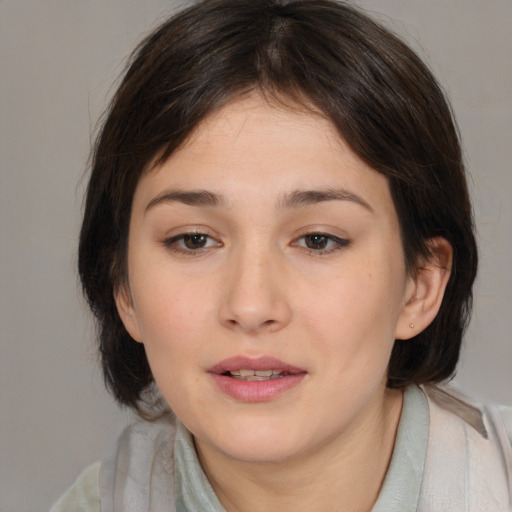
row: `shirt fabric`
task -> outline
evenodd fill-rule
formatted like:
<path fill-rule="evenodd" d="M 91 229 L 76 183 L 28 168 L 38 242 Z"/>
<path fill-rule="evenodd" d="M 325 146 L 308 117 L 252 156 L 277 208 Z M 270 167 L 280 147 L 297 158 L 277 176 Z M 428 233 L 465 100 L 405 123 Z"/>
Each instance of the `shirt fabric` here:
<path fill-rule="evenodd" d="M 501 408 L 499 417 L 496 409 L 488 410 L 484 416 L 472 401 L 452 390 L 446 391 L 440 388 L 425 388 L 429 391 L 410 385 L 404 392 L 404 402 L 391 461 L 382 487 L 372 512 L 407 512 L 441 510 L 448 512 L 472 510 L 495 512 L 512 510 L 505 502 L 512 491 L 512 408 Z M 94 464 L 85 470 L 71 488 L 52 508 L 50 512 L 119 512 L 113 501 L 131 504 L 130 512 L 199 512 L 225 512 L 199 464 L 192 436 L 180 422 L 171 417 L 152 423 L 138 421 L 123 433 L 116 457 L 106 462 Z M 509 435 L 505 441 L 508 452 L 493 458 L 505 463 L 499 471 L 507 473 L 491 484 L 471 500 L 475 502 L 481 500 L 477 506 L 458 503 L 465 489 L 454 489 L 444 483 L 463 471 L 457 481 L 468 483 L 467 470 L 486 454 L 479 453 L 497 447 L 497 442 L 487 443 L 484 438 L 494 439 L 498 435 Z M 464 421 L 456 424 L 455 431 L 462 425 L 462 429 L 453 439 L 443 435 L 443 426 L 449 423 L 455 407 Z M 445 449 L 456 450 L 453 464 L 441 468 L 431 460 L 438 460 Z M 495 424 L 503 425 L 503 431 L 494 435 Z M 134 453 L 142 453 L 142 457 L 137 458 Z M 432 508 L 433 502 L 438 508 Z"/>

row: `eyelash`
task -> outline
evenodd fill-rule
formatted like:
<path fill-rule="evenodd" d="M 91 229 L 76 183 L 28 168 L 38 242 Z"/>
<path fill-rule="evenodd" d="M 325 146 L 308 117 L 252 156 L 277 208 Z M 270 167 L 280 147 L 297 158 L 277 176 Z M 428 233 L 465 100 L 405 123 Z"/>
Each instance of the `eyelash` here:
<path fill-rule="evenodd" d="M 210 241 L 214 241 L 217 246 L 221 246 L 222 244 L 209 235 L 205 233 L 197 231 L 198 232 L 188 232 L 180 234 L 164 240 L 163 245 L 174 252 L 185 255 L 190 256 L 201 255 L 204 251 L 209 249 L 210 247 L 206 246 L 194 248 L 181 247 L 178 245 L 179 243 L 186 244 L 185 239 L 193 237 L 200 237 L 206 239 L 206 245 Z"/>
<path fill-rule="evenodd" d="M 317 256 L 333 253 L 342 249 L 350 245 L 351 241 L 347 239 L 343 239 L 326 233 L 318 232 L 310 232 L 312 233 L 307 233 L 298 238 L 294 241 L 294 245 L 298 245 L 298 240 L 304 240 L 309 237 L 318 237 L 323 239 L 329 244 L 330 242 L 332 246 L 328 248 L 318 249 L 305 246 L 307 245 L 302 246 L 308 253 Z"/>
<path fill-rule="evenodd" d="M 311 232 L 303 235 L 293 241 L 292 245 L 301 247 L 312 255 L 318 256 L 326 254 L 330 254 L 342 249 L 350 245 L 351 241 L 347 239 L 343 239 L 332 235 L 320 232 Z M 199 231 L 197 232 L 189 232 L 180 234 L 164 240 L 163 245 L 174 252 L 190 256 L 198 256 L 210 248 L 207 241 L 213 241 L 218 248 L 222 244 L 209 235 Z M 305 240 L 309 237 L 317 237 L 323 239 L 322 241 L 326 242 L 328 248 L 313 248 L 307 246 L 307 242 L 303 245 L 297 243 L 301 240 Z M 179 243 L 185 244 L 187 238 L 198 237 L 206 239 L 206 245 L 194 248 L 180 247 Z"/>

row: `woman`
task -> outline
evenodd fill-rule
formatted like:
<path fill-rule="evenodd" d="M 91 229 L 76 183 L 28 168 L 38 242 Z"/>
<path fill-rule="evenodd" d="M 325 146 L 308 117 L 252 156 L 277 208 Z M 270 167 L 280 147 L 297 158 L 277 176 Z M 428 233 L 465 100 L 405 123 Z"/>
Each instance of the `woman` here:
<path fill-rule="evenodd" d="M 171 18 L 140 44 L 113 100 L 95 149 L 80 242 L 79 269 L 84 289 L 100 328 L 100 350 L 107 384 L 120 404 L 134 408 L 143 419 L 125 431 L 113 459 L 90 467 L 52 510 L 181 511 L 352 510 L 356 511 L 511 510 L 512 426 L 507 411 L 484 407 L 438 384 L 453 376 L 470 311 L 477 256 L 470 205 L 458 137 L 448 104 L 434 78 L 414 53 L 398 39 L 351 6 L 328 0 L 205 0 Z"/>

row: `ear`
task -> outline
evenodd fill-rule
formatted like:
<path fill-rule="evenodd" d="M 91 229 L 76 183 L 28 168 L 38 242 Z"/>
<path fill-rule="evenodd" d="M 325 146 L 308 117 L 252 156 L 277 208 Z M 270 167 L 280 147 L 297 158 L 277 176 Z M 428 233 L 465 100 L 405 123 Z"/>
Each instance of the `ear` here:
<path fill-rule="evenodd" d="M 125 328 L 133 339 L 138 342 L 142 342 L 142 337 L 141 332 L 135 311 L 131 294 L 128 284 L 121 284 L 114 292 L 114 297 L 118 313 Z"/>
<path fill-rule="evenodd" d="M 414 274 L 409 279 L 406 287 L 405 302 L 399 318 L 395 335 L 395 339 L 405 340 L 414 337 L 426 328 L 434 319 L 439 311 L 450 276 L 452 266 L 453 250 L 451 245 L 444 237 L 434 237 L 427 242 L 431 255 L 426 262 L 420 262 Z"/>

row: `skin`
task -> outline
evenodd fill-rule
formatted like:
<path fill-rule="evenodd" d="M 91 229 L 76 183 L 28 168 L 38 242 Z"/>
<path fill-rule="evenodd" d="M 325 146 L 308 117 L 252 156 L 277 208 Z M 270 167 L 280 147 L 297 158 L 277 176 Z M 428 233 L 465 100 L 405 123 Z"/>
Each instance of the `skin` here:
<path fill-rule="evenodd" d="M 194 436 L 200 461 L 219 499 L 227 511 L 292 510 L 370 510 L 377 497 L 390 459 L 402 405 L 402 392 L 385 388 L 388 359 L 396 338 L 407 339 L 430 323 L 438 309 L 449 273 L 438 266 L 422 265 L 422 272 L 412 275 L 406 271 L 397 216 L 385 177 L 370 168 L 352 152 L 327 120 L 318 115 L 272 106 L 256 94 L 229 103 L 201 123 L 185 145 L 160 166 L 147 171 L 138 184 L 133 201 L 128 254 L 128 284 L 115 293 L 119 312 L 132 338 L 144 344 L 154 378 L 168 404 Z M 235 399 L 218 388 L 209 370 L 221 361 L 236 356 L 275 357 L 306 372 L 297 385 L 269 400 L 254 403 Z M 450 247 L 440 239 L 432 243 L 439 251 L 449 269 Z M 298 201 L 296 191 L 321 191 L 323 195 L 303 194 Z M 181 193 L 199 190 L 208 192 L 200 197 Z"/>

